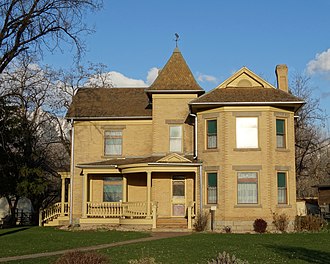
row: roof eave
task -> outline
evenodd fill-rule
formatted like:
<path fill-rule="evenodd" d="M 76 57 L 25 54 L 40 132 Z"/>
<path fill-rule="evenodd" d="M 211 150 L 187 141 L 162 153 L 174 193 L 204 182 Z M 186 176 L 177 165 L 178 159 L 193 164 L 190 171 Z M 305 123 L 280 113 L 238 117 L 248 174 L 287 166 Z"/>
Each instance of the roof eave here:
<path fill-rule="evenodd" d="M 284 102 L 278 101 L 280 102 L 190 102 L 189 104 L 191 107 L 196 106 L 238 106 L 243 105 L 241 106 L 256 105 L 260 105 L 278 106 L 276 105 L 285 106 L 293 106 L 295 110 L 295 112 L 299 110 L 305 103 L 305 101 L 288 101 Z"/>
<path fill-rule="evenodd" d="M 70 120 L 105 120 L 139 120 L 148 119 L 146 120 L 152 119 L 152 116 L 131 116 L 113 117 L 90 117 L 86 116 L 84 117 L 70 116 L 66 116 L 65 119 Z"/>
<path fill-rule="evenodd" d="M 203 94 L 206 92 L 203 90 L 145 90 L 146 93 L 182 93 L 180 94 L 185 93 L 194 93 Z"/>

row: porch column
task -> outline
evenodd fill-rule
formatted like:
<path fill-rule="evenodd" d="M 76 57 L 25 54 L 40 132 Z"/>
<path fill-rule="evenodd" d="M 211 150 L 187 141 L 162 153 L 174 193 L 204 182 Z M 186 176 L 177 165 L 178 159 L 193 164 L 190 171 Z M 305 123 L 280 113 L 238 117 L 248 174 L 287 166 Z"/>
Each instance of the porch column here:
<path fill-rule="evenodd" d="M 122 200 L 123 202 L 127 202 L 127 180 L 126 176 L 123 176 L 123 195 Z"/>
<path fill-rule="evenodd" d="M 149 218 L 150 220 L 151 214 L 150 206 L 151 200 L 151 171 L 147 171 L 147 218 Z"/>
<path fill-rule="evenodd" d="M 62 175 L 61 180 L 61 216 L 64 216 L 65 204 L 65 179 Z"/>
<path fill-rule="evenodd" d="M 87 218 L 87 197 L 88 191 L 87 193 L 88 183 L 88 174 L 84 175 L 83 176 L 83 185 L 82 202 L 82 218 Z"/>

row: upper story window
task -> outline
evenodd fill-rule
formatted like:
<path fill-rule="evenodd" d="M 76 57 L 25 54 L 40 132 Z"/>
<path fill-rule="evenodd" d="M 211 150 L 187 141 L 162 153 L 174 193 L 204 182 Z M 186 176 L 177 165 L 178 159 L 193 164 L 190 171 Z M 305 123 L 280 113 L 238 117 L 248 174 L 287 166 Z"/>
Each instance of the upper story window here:
<path fill-rule="evenodd" d="M 170 139 L 169 137 L 170 145 L 170 152 L 182 152 L 182 126 L 180 125 L 173 125 L 171 126 L 170 127 Z"/>
<path fill-rule="evenodd" d="M 258 148 L 258 118 L 256 117 L 237 117 L 236 120 L 236 147 L 239 148 Z"/>
<path fill-rule="evenodd" d="M 240 204 L 257 204 L 258 202 L 258 173 L 256 172 L 238 172 L 237 187 L 237 203 Z"/>
<path fill-rule="evenodd" d="M 123 137 L 122 130 L 111 130 L 109 131 L 105 131 L 104 140 L 104 153 L 105 155 L 116 156 L 120 156 L 122 155 L 122 151 Z"/>
<path fill-rule="evenodd" d="M 276 144 L 277 148 L 285 148 L 286 146 L 285 125 L 285 120 L 283 119 L 276 119 Z"/>
<path fill-rule="evenodd" d="M 217 120 L 207 120 L 207 149 L 212 149 L 217 148 Z"/>

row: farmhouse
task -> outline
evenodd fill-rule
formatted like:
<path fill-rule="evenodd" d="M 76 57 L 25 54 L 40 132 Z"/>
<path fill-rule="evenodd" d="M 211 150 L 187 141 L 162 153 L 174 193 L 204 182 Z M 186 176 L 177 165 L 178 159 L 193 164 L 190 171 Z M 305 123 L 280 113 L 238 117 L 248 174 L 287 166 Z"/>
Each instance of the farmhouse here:
<path fill-rule="evenodd" d="M 214 89 L 206 93 L 195 80 L 179 49 L 176 48 L 152 86 L 144 88 L 80 88 L 74 98 L 66 117 L 72 124 L 72 141 L 71 172 L 62 174 L 62 201 L 47 211 L 43 220 L 47 225 L 58 225 L 70 220 L 71 224 L 120 224 L 147 225 L 153 228 L 175 227 L 190 230 L 199 212 L 212 211 L 214 216 L 214 228 L 220 230 L 229 225 L 233 231 L 247 231 L 253 229 L 252 224 L 256 218 L 263 218 L 271 224 L 273 213 L 286 213 L 292 221 L 296 214 L 295 155 L 294 144 L 294 115 L 304 102 L 288 92 L 287 65 L 277 65 L 276 70 L 278 88 L 258 76 L 244 66 Z"/>

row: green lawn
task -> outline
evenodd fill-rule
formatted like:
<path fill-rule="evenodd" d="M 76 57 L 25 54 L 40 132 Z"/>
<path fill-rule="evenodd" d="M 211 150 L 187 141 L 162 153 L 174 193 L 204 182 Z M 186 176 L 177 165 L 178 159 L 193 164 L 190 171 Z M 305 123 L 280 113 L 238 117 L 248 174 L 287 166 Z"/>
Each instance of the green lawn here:
<path fill-rule="evenodd" d="M 106 231 L 68 231 L 60 230 L 50 227 L 20 227 L 22 228 L 0 229 L 0 257 L 4 257 L 11 256 L 29 254 L 54 251 L 101 244 L 105 244 L 115 242 L 140 238 L 150 236 L 146 233 L 132 232 Z"/>
<path fill-rule="evenodd" d="M 241 259 L 247 260 L 251 263 L 330 263 L 330 231 L 318 233 L 280 234 L 230 234 L 196 233 L 187 236 L 133 244 L 100 250 L 100 252 L 107 255 L 112 263 L 126 263 L 131 259 L 138 259 L 142 257 L 154 257 L 158 263 L 204 263 L 213 258 L 220 252 L 226 251 Z M 109 243 L 116 241 L 139 238 L 148 235 L 144 233 L 104 231 L 72 232 L 56 230 L 52 228 L 35 228 L 28 228 L 0 230 L 0 248 L 1 256 L 21 255 L 29 253 L 44 252 L 90 245 Z M 58 256 L 53 257 L 11 262 L 25 264 L 32 263 L 52 263 Z"/>
<path fill-rule="evenodd" d="M 157 263 L 205 263 L 216 256 L 220 252 L 226 251 L 241 259 L 247 260 L 251 263 L 330 263 L 330 233 L 311 233 L 289 234 L 199 234 L 201 233 L 185 237 L 171 238 L 164 240 L 155 241 L 129 245 L 102 250 L 101 252 L 107 254 L 112 261 L 111 263 L 126 263 L 130 259 L 137 259 L 143 257 L 154 257 Z"/>

